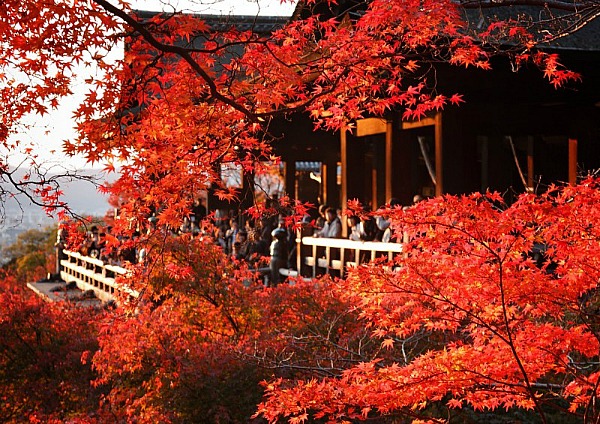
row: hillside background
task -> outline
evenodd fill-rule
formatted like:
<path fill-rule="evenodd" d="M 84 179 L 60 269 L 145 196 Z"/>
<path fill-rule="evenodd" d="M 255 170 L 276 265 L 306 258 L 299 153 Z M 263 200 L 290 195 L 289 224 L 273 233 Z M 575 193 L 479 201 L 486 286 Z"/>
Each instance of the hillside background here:
<path fill-rule="evenodd" d="M 56 218 L 50 217 L 39 207 L 31 204 L 24 196 L 9 199 L 2 205 L 3 213 L 0 217 L 0 262 L 3 262 L 2 249 L 14 242 L 19 234 L 30 229 L 41 229 L 58 224 Z M 95 185 L 87 181 L 74 181 L 65 184 L 61 187 L 64 192 L 63 200 L 67 202 L 73 211 L 79 215 L 103 217 L 110 208 L 107 197 L 97 191 Z M 92 170 L 78 171 L 81 174 L 98 176 L 100 182 L 106 179 L 99 170 Z M 17 170 L 14 178 L 21 178 L 24 172 Z M 9 186 L 5 184 L 0 184 L 4 188 L 10 190 Z"/>

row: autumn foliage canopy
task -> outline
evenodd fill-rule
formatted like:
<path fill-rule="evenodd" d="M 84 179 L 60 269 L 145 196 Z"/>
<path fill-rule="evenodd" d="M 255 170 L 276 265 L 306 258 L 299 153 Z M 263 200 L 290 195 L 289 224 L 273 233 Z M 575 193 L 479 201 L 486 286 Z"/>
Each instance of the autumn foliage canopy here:
<path fill-rule="evenodd" d="M 237 195 L 224 185 L 217 170 L 219 163 L 237 163 L 247 171 L 260 172 L 259 159 L 271 159 L 269 126 L 272 120 L 296 112 L 305 112 L 313 119 L 316 127 L 328 130 L 351 130 L 354 119 L 400 110 L 405 119 L 419 119 L 428 113 L 463 101 L 460 93 L 447 93 L 436 84 L 435 63 L 490 69 L 490 59 L 498 54 L 509 58 L 515 69 L 529 64 L 539 67 L 550 83 L 558 87 L 581 76 L 562 67 L 558 56 L 536 49 L 538 45 L 566 35 L 598 16 L 595 2 L 546 2 L 534 15 L 512 12 L 511 6 L 528 5 L 528 1 L 494 2 L 494 6 L 510 12 L 497 15 L 486 1 L 421 0 L 387 1 L 305 1 L 289 23 L 266 34 L 224 23 L 215 32 L 202 17 L 178 13 L 175 5 L 170 13 L 139 15 L 125 2 L 112 3 L 106 0 L 44 2 L 32 1 L 4 1 L 0 23 L 3 47 L 0 57 L 1 98 L 3 103 L 1 141 L 5 149 L 24 149 L 38 170 L 40 159 L 18 136 L 26 130 L 24 118 L 33 113 L 44 114 L 71 92 L 81 68 L 90 67 L 96 71 L 87 79 L 90 89 L 75 115 L 79 138 L 64 141 L 65 154 L 83 154 L 91 164 L 103 163 L 109 171 L 120 167 L 122 176 L 110 191 L 131 201 L 122 210 L 134 220 L 146 215 L 151 208 L 163 207 L 160 223 L 173 223 L 191 203 L 190 193 L 216 185 L 223 200 Z M 60 206 L 60 184 L 33 171 L 17 190 L 40 196 L 49 208 Z"/>
<path fill-rule="evenodd" d="M 357 419 L 383 414 L 399 414 L 437 422 L 449 416 L 464 414 L 466 409 L 475 411 L 523 409 L 535 411 L 544 422 L 556 421 L 546 416 L 564 408 L 587 422 L 598 416 L 593 400 L 597 392 L 598 370 L 594 364 L 598 356 L 598 239 L 592 217 L 598 210 L 598 186 L 596 181 L 588 181 L 580 186 L 550 191 L 542 196 L 524 195 L 512 207 L 504 208 L 498 195 L 479 195 L 436 199 L 407 211 L 395 210 L 395 230 L 408 232 L 412 240 L 404 246 L 406 251 L 389 265 L 373 264 L 358 268 L 339 284 L 341 296 L 361 318 L 373 337 L 379 339 L 383 350 L 369 360 L 345 369 L 335 377 L 300 381 L 276 380 L 267 387 L 267 400 L 260 409 L 267 417 L 292 416 L 300 423 L 306 416 L 326 417 L 334 422 Z M 440 413 L 440 404 L 451 410 Z"/>
<path fill-rule="evenodd" d="M 600 194 L 597 180 L 589 179 L 576 186 L 550 189 L 542 195 L 526 194 L 509 206 L 495 193 L 439 197 L 406 210 L 392 209 L 393 230 L 409 239 L 396 259 L 357 267 L 342 279 L 325 278 L 264 289 L 256 273 L 243 264 L 232 263 L 210 239 L 166 236 L 160 231 L 148 231 L 143 239 L 150 259 L 125 282 L 142 294 L 139 301 L 94 314 L 93 320 L 82 321 L 80 313 L 39 303 L 2 286 L 0 320 L 2 370 L 20 370 L 14 373 L 0 371 L 4 419 L 9 420 L 89 422 L 275 422 L 351 422 L 359 420 L 441 422 L 471 418 L 483 412 L 513 414 L 541 421 L 597 422 L 599 323 L 598 307 Z M 127 2 L 6 0 L 0 8 L 0 102 L 0 145 L 9 151 L 20 147 L 26 116 L 56 107 L 75 85 L 78 66 L 94 66 L 98 75 L 89 78 L 90 90 L 75 113 L 79 137 L 64 142 L 65 154 L 79 153 L 109 170 L 120 169 L 119 179 L 105 190 L 119 200 L 120 216 L 114 230 L 126 235 L 136 229 L 147 230 L 149 212 L 158 212 L 156 228 L 178 225 L 197 192 L 211 187 L 224 200 L 238 195 L 220 179 L 219 163 L 236 163 L 248 172 L 261 173 L 261 160 L 273 160 L 269 128 L 273 120 L 304 112 L 318 129 L 352 131 L 355 119 L 400 111 L 405 119 L 418 119 L 433 111 L 462 103 L 461 93 L 447 93 L 435 84 L 436 63 L 489 69 L 492 56 L 506 56 L 516 68 L 534 64 L 555 87 L 577 81 L 581 76 L 562 67 L 558 56 L 539 50 L 537 45 L 565 35 L 599 15 L 597 2 L 548 1 L 534 19 L 520 14 L 505 19 L 483 13 L 491 2 L 438 0 L 307 1 L 291 21 L 267 35 L 230 26 L 213 32 L 204 18 L 180 13 L 147 15 L 134 12 Z M 23 181 L 14 181 L 6 163 L 0 171 L 18 190 L 39 197 L 50 210 L 61 205 L 59 184 L 34 171 Z M 53 394 L 70 387 L 52 400 L 31 389 L 49 383 Z M 49 373 L 23 358 L 22 351 L 43 359 Z M 495 8 L 538 2 L 497 1 Z M 81 368 L 86 372 L 73 376 L 60 367 Z M 26 151 L 37 170 L 36 151 Z M 80 399 L 83 385 L 94 396 Z M 303 207 L 283 200 L 285 208 Z M 116 60 L 110 52 L 125 49 Z M 74 329 L 83 337 L 67 337 Z"/>

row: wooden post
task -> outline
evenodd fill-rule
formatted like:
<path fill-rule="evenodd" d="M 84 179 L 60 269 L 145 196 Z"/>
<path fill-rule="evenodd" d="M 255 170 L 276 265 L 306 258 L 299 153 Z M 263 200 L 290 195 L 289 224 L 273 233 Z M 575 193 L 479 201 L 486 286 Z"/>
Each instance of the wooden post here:
<path fill-rule="evenodd" d="M 571 138 L 568 141 L 568 172 L 569 184 L 573 185 L 577 183 L 577 166 L 578 156 L 577 158 L 578 140 Z"/>
<path fill-rule="evenodd" d="M 328 180 L 328 166 L 326 163 L 322 163 L 321 166 L 321 200 L 323 204 L 329 204 Z"/>
<path fill-rule="evenodd" d="M 342 129 L 340 132 L 340 139 L 341 147 L 340 145 L 341 159 L 341 202 L 342 214 L 344 217 L 347 209 L 348 194 L 347 179 L 347 167 L 348 163 L 347 156 L 347 139 L 346 130 Z M 343 218 L 342 223 L 342 237 L 347 238 L 347 220 Z"/>
<path fill-rule="evenodd" d="M 530 136 L 527 139 L 527 190 L 533 193 L 534 183 L 534 138 Z"/>
<path fill-rule="evenodd" d="M 377 177 L 377 169 L 373 167 L 372 172 L 372 195 L 371 200 L 372 204 L 371 207 L 372 211 L 376 210 L 378 206 L 378 195 L 377 188 L 378 184 Z"/>
<path fill-rule="evenodd" d="M 487 136 L 477 136 L 477 140 L 480 146 L 481 154 L 481 184 L 480 188 L 481 192 L 486 192 L 489 187 L 489 140 Z"/>
<path fill-rule="evenodd" d="M 285 182 L 285 190 L 288 195 L 292 198 L 297 199 L 297 194 L 295 186 L 296 178 L 295 161 L 289 160 L 285 162 L 285 176 L 284 174 Z"/>
<path fill-rule="evenodd" d="M 385 151 L 385 202 L 388 202 L 392 197 L 392 133 L 393 125 L 392 121 L 387 121 L 386 126 Z"/>
<path fill-rule="evenodd" d="M 438 112 L 435 116 L 435 158 L 436 180 L 435 195 L 438 196 L 442 195 L 444 193 L 443 184 L 443 153 L 442 149 L 443 145 L 442 134 L 442 113 Z"/>

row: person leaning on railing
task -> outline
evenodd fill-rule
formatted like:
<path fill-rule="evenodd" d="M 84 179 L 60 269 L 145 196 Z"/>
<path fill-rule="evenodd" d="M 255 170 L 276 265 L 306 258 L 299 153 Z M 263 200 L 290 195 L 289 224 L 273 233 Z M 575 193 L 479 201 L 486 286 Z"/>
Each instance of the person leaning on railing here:
<path fill-rule="evenodd" d="M 325 213 L 326 221 L 322 229 L 314 234 L 315 237 L 334 238 L 340 238 L 342 234 L 342 227 L 341 222 L 334 208 L 328 207 Z"/>
<path fill-rule="evenodd" d="M 376 223 L 377 227 L 380 231 L 380 235 L 377 239 L 383 242 L 396 242 L 395 238 L 390 227 L 391 221 L 389 217 L 386 213 L 381 214 L 376 214 Z M 401 205 L 400 201 L 396 198 L 392 198 L 385 207 L 391 208 L 400 207 Z"/>

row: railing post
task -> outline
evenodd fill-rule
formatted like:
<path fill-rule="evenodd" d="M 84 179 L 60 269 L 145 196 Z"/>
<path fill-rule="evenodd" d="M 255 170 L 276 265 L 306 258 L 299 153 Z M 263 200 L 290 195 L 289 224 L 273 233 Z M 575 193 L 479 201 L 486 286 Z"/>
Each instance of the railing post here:
<path fill-rule="evenodd" d="M 302 233 L 301 229 L 297 229 L 296 232 L 296 268 L 298 272 L 298 275 L 301 276 L 302 268 L 302 243 L 301 241 Z"/>
<path fill-rule="evenodd" d="M 316 276 L 316 272 L 318 263 L 317 250 L 317 246 L 315 245 L 313 245 L 312 252 L 312 256 L 314 259 L 313 265 L 312 268 L 312 277 L 315 278 Z"/>
<path fill-rule="evenodd" d="M 113 296 L 116 291 L 125 291 L 135 298 L 140 294 L 129 289 L 125 286 L 116 285 L 113 276 L 117 274 L 122 275 L 126 274 L 127 270 L 123 268 L 114 266 L 110 266 L 99 260 L 94 258 L 83 256 L 75 252 L 65 251 L 64 252 L 68 259 L 64 261 L 63 271 L 66 282 L 75 282 L 80 289 L 84 290 L 93 289 L 99 298 L 106 301 L 114 299 Z"/>
<path fill-rule="evenodd" d="M 313 271 L 313 279 L 317 274 L 317 268 L 326 267 L 325 273 L 331 274 L 333 269 L 340 271 L 340 276 L 344 276 L 347 268 L 348 262 L 345 257 L 348 252 L 354 252 L 355 258 L 353 263 L 357 266 L 364 262 L 362 255 L 369 251 L 371 260 L 375 260 L 378 255 L 382 256 L 386 255 L 391 262 L 396 254 L 402 253 L 402 243 L 371 242 L 355 241 L 344 239 L 318 238 L 310 237 L 303 237 L 300 242 L 305 248 L 312 247 Z M 318 259 L 317 254 L 320 251 L 325 253 L 325 258 Z M 300 264 L 304 263 L 306 257 L 300 257 Z M 337 258 L 336 253 L 340 254 L 339 260 L 333 258 Z"/>

